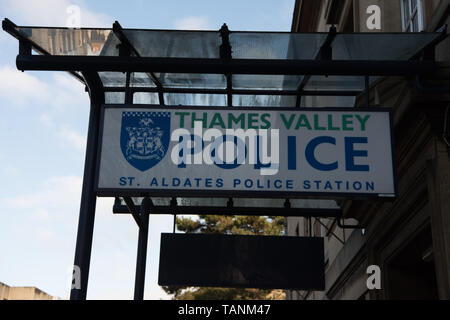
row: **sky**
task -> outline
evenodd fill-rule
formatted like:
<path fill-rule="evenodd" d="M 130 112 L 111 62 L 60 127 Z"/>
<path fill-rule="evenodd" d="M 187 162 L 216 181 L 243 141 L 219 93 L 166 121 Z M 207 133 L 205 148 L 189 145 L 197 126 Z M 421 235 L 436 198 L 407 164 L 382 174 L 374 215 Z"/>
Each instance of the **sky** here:
<path fill-rule="evenodd" d="M 14 65 L 18 51 L 18 41 L 0 29 L 0 182 L 0 281 L 10 286 L 34 286 L 54 296 L 64 299 L 68 298 L 75 247 L 83 172 L 89 110 L 89 98 L 82 85 L 70 76 L 61 72 L 19 72 Z M 70 8 L 74 5 L 80 8 L 81 27 L 110 27 L 116 19 L 124 28 L 217 30 L 226 22 L 230 30 L 290 31 L 295 0 L 230 0 L 226 1 L 208 0 L 175 1 L 131 0 L 124 1 L 108 0 L 0 0 L 0 18 L 8 18 L 18 25 L 31 26 L 66 26 L 70 21 Z M 133 299 L 138 230 L 130 215 L 112 215 L 113 198 L 98 198 L 87 299 Z M 173 217 L 150 215 L 146 279 L 145 299 L 171 299 L 157 284 L 160 237 L 161 232 L 172 232 Z"/>

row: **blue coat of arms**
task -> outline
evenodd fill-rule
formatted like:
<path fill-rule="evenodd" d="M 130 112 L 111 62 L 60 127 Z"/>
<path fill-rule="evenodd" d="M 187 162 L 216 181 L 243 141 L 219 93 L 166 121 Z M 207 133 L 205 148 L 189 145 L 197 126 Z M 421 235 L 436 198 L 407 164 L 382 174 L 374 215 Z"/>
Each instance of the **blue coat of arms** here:
<path fill-rule="evenodd" d="M 167 152 L 170 140 L 170 112 L 152 112 L 128 111 L 122 113 L 122 119 L 120 143 L 122 152 L 125 158 L 132 166 L 141 171 L 145 171 L 153 167 L 161 161 Z"/>

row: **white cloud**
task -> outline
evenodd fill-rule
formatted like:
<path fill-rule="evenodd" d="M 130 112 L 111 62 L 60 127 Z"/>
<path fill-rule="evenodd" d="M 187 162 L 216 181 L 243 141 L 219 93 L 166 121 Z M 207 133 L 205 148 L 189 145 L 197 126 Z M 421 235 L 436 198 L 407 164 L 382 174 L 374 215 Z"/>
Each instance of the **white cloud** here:
<path fill-rule="evenodd" d="M 8 225 L 9 234 L 7 239 L 14 239 L 14 251 L 3 251 L 4 257 L 13 266 L 17 266 L 20 281 L 24 285 L 34 285 L 55 295 L 62 297 L 66 295 L 65 281 L 67 277 L 66 267 L 73 263 L 73 256 L 82 182 L 81 176 L 56 176 L 48 179 L 33 191 L 23 193 L 19 196 L 0 199 L 0 206 L 11 213 L 12 222 Z M 112 215 L 113 198 L 97 198 L 96 225 L 94 234 L 90 276 L 91 280 L 88 299 L 131 299 L 133 295 L 133 286 L 136 258 L 136 243 L 138 235 L 138 228 L 130 215 Z M 150 219 L 150 227 L 145 298 L 150 299 L 170 299 L 157 283 L 160 232 L 171 230 L 172 217 L 152 215 Z M 15 276 L 13 272 L 4 276 L 4 280 L 14 284 Z M 36 274 L 26 269 L 24 261 L 28 262 L 32 261 Z M 15 251 L 20 251 L 22 255 L 17 255 Z"/>
<path fill-rule="evenodd" d="M 37 102 L 41 102 L 49 98 L 49 90 L 47 84 L 30 74 L 19 71 L 8 66 L 2 66 L 0 69 L 0 83 L 2 84 L 0 87 L 0 97 L 2 101 L 2 105 L 5 107 L 14 106 L 18 106 L 22 107 L 26 105 L 32 105 Z"/>
<path fill-rule="evenodd" d="M 81 93 L 83 93 L 83 97 L 87 95 L 85 94 L 84 90 L 85 88 L 83 84 L 70 75 L 66 73 L 62 73 L 58 72 L 60 73 L 54 73 L 54 81 L 59 85 L 60 89 L 64 89 L 68 92 L 79 95 Z"/>
<path fill-rule="evenodd" d="M 41 208 L 39 208 L 34 211 L 33 216 L 39 220 L 47 220 L 50 216 L 50 212 L 49 214 L 48 210 Z"/>
<path fill-rule="evenodd" d="M 42 124 L 48 128 L 50 128 L 54 125 L 52 117 L 45 113 L 41 115 L 39 119 Z"/>
<path fill-rule="evenodd" d="M 86 137 L 83 136 L 77 132 L 67 127 L 63 127 L 57 134 L 61 141 L 64 145 L 68 143 L 69 143 L 79 151 L 84 151 L 86 148 Z"/>
<path fill-rule="evenodd" d="M 34 230 L 34 234 L 35 240 L 39 243 L 44 246 L 45 244 L 47 247 L 52 244 L 58 241 L 58 237 L 54 231 L 48 228 L 39 227 Z"/>
<path fill-rule="evenodd" d="M 71 206 L 75 203 L 79 203 L 81 192 L 81 187 L 82 181 L 81 177 L 73 176 L 57 176 L 47 179 L 40 187 L 40 189 L 30 193 L 12 197 L 0 199 L 0 203 L 8 208 L 21 209 L 25 209 L 32 208 L 36 210 L 48 210 L 48 208 L 58 208 Z"/>
<path fill-rule="evenodd" d="M 11 39 L 11 36 L 5 32 L 0 32 L 0 43 L 1 43 L 7 40 Z"/>
<path fill-rule="evenodd" d="M 71 14 L 67 9 L 74 5 L 80 8 L 81 27 L 111 27 L 113 19 L 106 14 L 96 13 L 88 9 L 84 1 L 80 0 L 31 0 L 2 0 L 2 4 L 0 4 L 0 8 L 3 14 L 19 25 L 28 25 L 57 26 L 64 27 L 70 25 Z"/>
<path fill-rule="evenodd" d="M 10 165 L 9 166 L 3 167 L 1 170 L 2 174 L 3 174 L 8 177 L 15 177 L 19 172 L 19 170 L 17 168 Z"/>
<path fill-rule="evenodd" d="M 204 16 L 188 16 L 190 17 L 185 17 L 175 21 L 174 23 L 174 27 L 175 29 L 184 30 L 209 30 L 213 29 L 213 28 L 210 23 L 208 17 Z"/>
<path fill-rule="evenodd" d="M 172 296 L 167 294 L 161 287 L 157 285 L 154 285 L 145 290 L 145 297 L 146 299 L 155 300 L 168 300 L 172 299 Z"/>
<path fill-rule="evenodd" d="M 85 90 L 84 85 L 67 73 L 55 72 L 53 74 L 53 78 L 46 82 L 48 91 L 47 98 L 45 101 L 46 106 L 51 106 L 53 109 L 61 111 L 67 110 L 67 108 L 75 106 L 76 108 L 85 107 L 87 111 L 89 107 L 89 97 Z"/>
<path fill-rule="evenodd" d="M 0 98 L 3 107 L 31 107 L 40 104 L 53 107 L 55 109 L 63 109 L 68 103 L 89 106 L 88 96 L 84 91 L 84 86 L 76 80 L 65 74 L 61 73 L 54 73 L 53 78 L 48 82 L 42 80 L 30 73 L 21 72 L 9 66 L 0 66 Z"/>

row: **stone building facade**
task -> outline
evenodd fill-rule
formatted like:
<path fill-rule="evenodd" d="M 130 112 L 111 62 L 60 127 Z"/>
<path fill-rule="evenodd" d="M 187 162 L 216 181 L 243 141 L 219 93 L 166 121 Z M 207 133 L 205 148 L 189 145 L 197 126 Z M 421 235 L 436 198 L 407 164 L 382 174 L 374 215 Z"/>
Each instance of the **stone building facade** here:
<path fill-rule="evenodd" d="M 393 202 L 383 202 L 372 200 L 335 200 L 343 210 L 346 224 L 361 224 L 365 229 L 340 229 L 335 220 L 286 217 L 286 234 L 293 236 L 320 236 L 325 238 L 325 276 L 326 288 L 324 292 L 287 291 L 287 300 L 308 299 L 450 299 L 450 91 L 450 38 L 446 38 L 436 49 L 435 55 L 439 70 L 417 86 L 415 79 L 396 77 L 380 78 L 370 84 L 370 106 L 392 107 L 394 119 L 395 159 L 398 183 L 398 197 Z M 338 32 L 386 32 L 435 31 L 444 25 L 450 23 L 450 1 L 446 0 L 296 0 L 292 26 L 292 32 L 327 32 L 331 25 L 335 25 Z M 367 269 L 370 265 L 379 265 L 381 273 L 381 290 L 369 290 L 366 283 L 368 278 Z M 367 21 L 371 14 L 367 8 L 376 4 L 381 10 L 380 29 L 369 29 Z M 360 96 L 352 103 L 357 107 L 364 107 L 366 97 Z M 307 101 L 306 106 L 322 106 L 316 101 Z M 331 101 L 321 100 L 323 107 Z"/>
<path fill-rule="evenodd" d="M 11 287 L 5 284 L 0 282 L 0 300 L 58 300 L 58 299 L 46 293 L 35 287 Z"/>

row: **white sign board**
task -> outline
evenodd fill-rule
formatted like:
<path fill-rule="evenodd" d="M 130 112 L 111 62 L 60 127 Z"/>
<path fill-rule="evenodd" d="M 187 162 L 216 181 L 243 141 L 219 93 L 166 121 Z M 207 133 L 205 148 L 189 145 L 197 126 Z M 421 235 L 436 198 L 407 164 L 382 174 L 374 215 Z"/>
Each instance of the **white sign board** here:
<path fill-rule="evenodd" d="M 154 195 L 176 196 L 189 195 L 251 196 L 255 197 L 272 196 L 276 197 L 314 195 L 323 196 L 362 196 L 395 197 L 396 187 L 392 151 L 391 114 L 389 109 L 318 108 L 312 109 L 260 108 L 212 108 L 106 105 L 103 108 L 99 159 L 97 171 L 97 191 L 99 195 L 139 195 L 148 192 Z"/>

